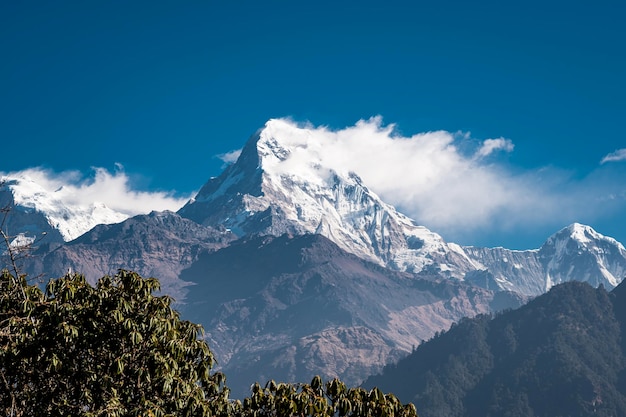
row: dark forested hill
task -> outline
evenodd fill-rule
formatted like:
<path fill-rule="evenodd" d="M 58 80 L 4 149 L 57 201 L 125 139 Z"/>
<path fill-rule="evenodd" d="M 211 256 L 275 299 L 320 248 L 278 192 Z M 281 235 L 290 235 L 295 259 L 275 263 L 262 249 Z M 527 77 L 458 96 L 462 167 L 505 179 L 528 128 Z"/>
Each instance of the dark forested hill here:
<path fill-rule="evenodd" d="M 366 380 L 365 386 L 377 386 L 384 390 L 393 392 L 404 401 L 414 401 L 421 417 L 486 416 L 551 416 L 626 416 L 625 344 L 621 336 L 626 325 L 626 287 L 622 284 L 609 294 L 603 288 L 595 289 L 585 283 L 571 282 L 555 287 L 548 293 L 515 310 L 504 313 L 492 319 L 487 316 L 463 320 L 448 331 L 421 345 L 412 354 L 395 365 L 386 367 L 383 374 Z"/>

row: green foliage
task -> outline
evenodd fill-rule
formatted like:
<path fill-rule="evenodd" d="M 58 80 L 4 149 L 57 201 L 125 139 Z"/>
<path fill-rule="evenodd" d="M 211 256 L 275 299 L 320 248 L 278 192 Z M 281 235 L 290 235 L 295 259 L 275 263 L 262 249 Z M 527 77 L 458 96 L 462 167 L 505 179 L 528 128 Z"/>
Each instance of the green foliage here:
<path fill-rule="evenodd" d="M 211 374 L 214 358 L 207 344 L 200 338 L 201 326 L 182 320 L 171 306 L 171 298 L 164 296 L 153 296 L 159 285 L 155 278 L 145 279 L 133 272 L 121 270 L 113 277 L 105 276 L 98 281 L 95 287 L 88 284 L 83 275 L 71 274 L 49 281 L 44 292 L 37 286 L 28 284 L 24 276 L 17 277 L 3 269 L 0 274 L 0 413 L 9 416 L 201 416 L 259 417 L 264 416 L 418 417 L 413 404 L 403 405 L 391 394 L 383 394 L 377 387 L 369 391 L 358 388 L 348 388 L 336 378 L 324 385 L 320 377 L 315 377 L 310 384 L 277 384 L 271 381 L 263 388 L 255 383 L 251 396 L 242 402 L 229 400 L 224 375 L 218 372 Z"/>
<path fill-rule="evenodd" d="M 229 415 L 232 408 L 222 373 L 209 373 L 215 361 L 207 344 L 198 337 L 201 328 L 193 323 L 181 320 L 177 312 L 171 308 L 171 298 L 152 295 L 160 286 L 156 279 L 144 279 L 135 273 L 122 270 L 114 276 L 101 278 L 95 287 L 89 285 L 81 275 L 71 274 L 48 282 L 45 292 L 4 270 L 0 276 L 0 409 L 6 415 L 111 416 L 186 416 Z"/>
<path fill-rule="evenodd" d="M 259 384 L 255 384 L 252 389 L 252 396 L 244 400 L 240 416 L 245 417 L 260 417 L 307 416 L 330 417 L 336 416 L 345 417 L 417 417 L 416 409 L 412 404 L 404 405 L 392 394 L 384 394 L 377 388 L 367 391 L 361 388 L 347 388 L 344 383 L 335 378 L 324 385 L 320 376 L 315 376 L 310 384 L 288 384 L 269 381 L 263 389 Z"/>
<path fill-rule="evenodd" d="M 432 417 L 478 417 L 491 416 L 524 417 L 607 416 L 626 415 L 626 339 L 623 332 L 626 328 L 626 282 L 616 289 L 618 293 L 611 296 L 602 288 L 596 289 L 584 283 L 570 282 L 556 286 L 548 293 L 536 298 L 525 306 L 492 318 L 484 316 L 463 320 L 445 333 L 418 347 L 415 352 L 395 365 L 386 367 L 383 375 L 371 378 L 365 385 L 374 384 L 392 390 L 403 400 L 412 400 L 419 404 L 422 414 Z"/>

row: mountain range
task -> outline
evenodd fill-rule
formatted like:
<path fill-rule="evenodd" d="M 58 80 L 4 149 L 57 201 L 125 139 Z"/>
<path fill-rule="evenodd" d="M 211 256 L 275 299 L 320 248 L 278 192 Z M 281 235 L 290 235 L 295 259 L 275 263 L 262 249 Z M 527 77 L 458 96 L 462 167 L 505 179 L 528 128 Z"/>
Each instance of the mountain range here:
<path fill-rule="evenodd" d="M 357 173 L 341 171 L 325 163 L 313 132 L 284 120 L 271 120 L 245 143 L 237 162 L 227 167 L 220 176 L 210 179 L 179 212 L 157 212 L 128 218 L 95 201 L 89 206 L 76 206 L 61 198 L 62 192 L 47 192 L 27 177 L 4 177 L 0 183 L 0 204 L 12 208 L 3 226 L 19 242 L 38 242 L 33 256 L 23 267 L 30 275 L 55 277 L 70 270 L 82 272 L 92 281 L 119 268 L 132 269 L 146 276 L 157 276 L 162 282 L 162 292 L 174 296 L 184 317 L 203 324 L 211 346 L 236 395 L 242 395 L 253 381 L 262 379 L 307 380 L 316 372 L 326 377 L 339 376 L 350 383 L 357 383 L 411 352 L 416 346 L 463 318 L 515 307 L 563 282 L 580 281 L 611 289 L 619 284 L 626 273 L 626 251 L 622 244 L 581 224 L 574 223 L 553 234 L 539 249 L 520 251 L 501 248 L 464 247 L 449 241 L 415 222 L 386 203 L 364 183 Z"/>

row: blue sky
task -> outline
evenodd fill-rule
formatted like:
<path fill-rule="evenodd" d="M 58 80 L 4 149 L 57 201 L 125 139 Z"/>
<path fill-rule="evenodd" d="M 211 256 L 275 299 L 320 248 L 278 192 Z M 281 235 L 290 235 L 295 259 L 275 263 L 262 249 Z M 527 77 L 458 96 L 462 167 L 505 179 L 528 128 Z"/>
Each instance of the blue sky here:
<path fill-rule="evenodd" d="M 563 216 L 536 214 L 507 227 L 498 225 L 508 209 L 494 217 L 494 224 L 481 230 L 445 229 L 443 237 L 465 244 L 538 247 L 549 234 L 575 220 L 587 224 L 626 243 L 625 207 L 626 162 L 619 159 L 600 164 L 607 155 L 626 147 L 622 126 L 626 115 L 626 24 L 626 5 L 622 2 L 537 2 L 410 2 L 242 1 L 162 2 L 158 1 L 34 2 L 4 2 L 0 10 L 0 65 L 2 173 L 40 167 L 59 173 L 70 170 L 93 176 L 95 166 L 116 174 L 120 163 L 134 190 L 165 191 L 184 198 L 221 170 L 223 162 L 216 156 L 241 147 L 250 135 L 270 118 L 285 117 L 340 129 L 379 114 L 385 124 L 395 124 L 397 135 L 409 136 L 428 131 L 470 132 L 467 136 L 479 142 L 489 138 L 507 138 L 515 147 L 481 163 L 494 165 L 505 176 L 551 182 L 551 186 L 536 185 L 564 202 Z"/>

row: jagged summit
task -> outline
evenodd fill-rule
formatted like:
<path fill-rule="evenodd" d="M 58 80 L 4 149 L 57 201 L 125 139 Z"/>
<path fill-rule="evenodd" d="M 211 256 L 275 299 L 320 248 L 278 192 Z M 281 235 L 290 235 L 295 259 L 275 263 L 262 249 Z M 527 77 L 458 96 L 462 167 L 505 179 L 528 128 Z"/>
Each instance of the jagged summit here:
<path fill-rule="evenodd" d="M 96 201 L 83 204 L 71 202 L 65 189 L 61 187 L 53 191 L 48 190 L 24 173 L 17 175 L 8 175 L 0 177 L 0 204 L 12 207 L 12 212 L 8 219 L 9 234 L 21 235 L 21 238 L 32 239 L 44 232 L 48 234 L 47 241 L 69 241 L 83 234 L 98 224 L 108 224 L 121 222 L 126 219 L 128 215 L 114 211 L 102 203 Z"/>
<path fill-rule="evenodd" d="M 515 291 L 528 295 L 539 295 L 558 282 L 577 280 L 613 288 L 622 280 L 626 266 L 626 252 L 621 244 L 596 232 L 590 227 L 575 223 L 556 233 L 539 249 L 524 251 L 512 251 L 502 248 L 476 248 L 447 243 L 438 235 L 400 213 L 392 206 L 384 202 L 362 181 L 357 172 L 342 171 L 337 161 L 328 161 L 329 155 L 322 150 L 323 143 L 340 139 L 323 130 L 301 127 L 285 119 L 271 120 L 248 141 L 236 163 L 227 168 L 220 176 L 209 181 L 192 201 L 178 212 L 183 216 L 206 225 L 222 225 L 239 236 L 316 233 L 325 236 L 350 253 L 397 270 L 426 273 L 464 279 L 486 288 Z"/>
<path fill-rule="evenodd" d="M 574 223 L 553 234 L 538 250 L 515 251 L 502 248 L 484 248 L 464 247 L 470 257 L 484 266 L 476 271 L 470 271 L 465 279 L 485 288 L 509 290 L 528 295 L 538 295 L 547 291 L 553 286 L 562 282 L 575 281 L 587 282 L 595 287 L 602 285 L 611 290 L 620 283 L 626 275 L 626 251 L 620 242 L 597 232 L 590 226 Z"/>
<path fill-rule="evenodd" d="M 570 233 L 570 237 L 582 243 L 590 241 L 594 239 L 600 239 L 604 237 L 589 226 L 583 225 L 579 223 L 574 223 L 563 229 Z"/>
<path fill-rule="evenodd" d="M 581 246 L 597 241 L 604 241 L 612 245 L 618 246 L 623 253 L 625 250 L 622 244 L 613 238 L 602 235 L 589 226 L 578 223 L 572 223 L 572 224 L 562 229 L 548 238 L 546 244 L 552 244 L 557 241 L 561 241 L 569 239 L 576 241 Z"/>
<path fill-rule="evenodd" d="M 211 179 L 200 191 L 197 196 L 179 211 L 180 215 L 206 225 L 223 225 L 239 236 L 252 235 L 269 235 L 317 233 L 326 236 L 346 251 L 398 270 L 420 271 L 427 267 L 449 276 L 461 278 L 466 271 L 476 267 L 458 245 L 448 244 L 438 235 L 414 222 L 383 201 L 365 185 L 357 173 L 342 171 L 331 167 L 323 160 L 320 150 L 323 142 L 315 136 L 320 132 L 300 127 L 286 120 L 277 119 L 270 121 L 248 141 L 236 163 L 227 168 L 219 177 Z"/>
<path fill-rule="evenodd" d="M 546 268 L 546 290 L 559 283 L 572 280 L 586 281 L 595 286 L 602 284 L 608 288 L 613 288 L 619 284 L 626 274 L 626 251 L 623 245 L 614 239 L 603 235 L 597 232 L 591 227 L 577 223 L 573 223 L 551 236 L 541 248 L 539 254 Z"/>
<path fill-rule="evenodd" d="M 513 251 L 503 248 L 486 248 L 464 247 L 444 241 L 440 236 L 400 213 L 371 190 L 358 173 L 341 168 L 346 165 L 345 155 L 336 155 L 325 148 L 342 149 L 342 137 L 328 130 L 303 126 L 284 119 L 273 119 L 248 140 L 235 163 L 227 167 L 219 177 L 211 179 L 178 213 L 183 217 L 206 226 L 227 229 L 237 237 L 319 234 L 329 239 L 347 252 L 392 269 L 436 277 L 453 277 L 492 290 L 506 290 L 528 295 L 539 295 L 560 282 L 575 280 L 612 288 L 621 282 L 626 274 L 626 251 L 621 243 L 594 231 L 591 227 L 576 223 L 564 228 L 550 237 L 539 250 Z M 26 174 L 0 178 L 0 205 L 14 207 L 5 226 L 7 232 L 23 242 L 29 242 L 46 232 L 46 243 L 72 240 L 99 224 L 117 223 L 127 218 L 126 214 L 113 211 L 101 203 L 78 201 L 71 187 L 40 185 Z"/>

